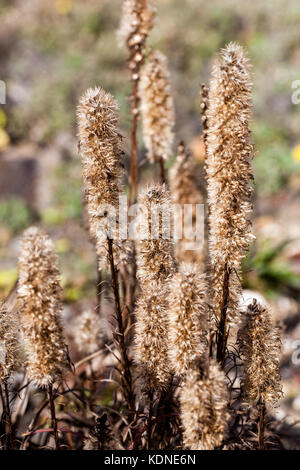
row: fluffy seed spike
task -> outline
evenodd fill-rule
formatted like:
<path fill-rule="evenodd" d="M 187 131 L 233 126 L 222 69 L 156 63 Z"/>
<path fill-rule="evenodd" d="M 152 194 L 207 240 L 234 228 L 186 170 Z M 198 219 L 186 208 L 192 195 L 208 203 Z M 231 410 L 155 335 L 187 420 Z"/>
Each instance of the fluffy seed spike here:
<path fill-rule="evenodd" d="M 1 304 L 0 307 L 0 382 L 8 379 L 13 373 L 17 371 L 20 366 L 20 360 L 18 348 L 18 333 L 17 319 L 13 315 L 7 308 L 5 304 Z"/>
<path fill-rule="evenodd" d="M 141 101 L 141 111 L 143 122 L 143 135 L 148 157 L 151 162 L 158 162 L 162 160 L 166 160 L 171 156 L 174 137 L 173 131 L 175 120 L 175 116 L 173 100 L 171 93 L 170 81 L 170 77 L 168 69 L 167 58 L 157 50 L 149 58 L 148 62 L 142 70 L 139 90 L 139 94 Z"/>
<path fill-rule="evenodd" d="M 22 239 L 19 260 L 19 279 L 18 296 L 21 307 L 20 311 L 21 323 L 27 350 L 27 376 L 39 386 L 48 386 L 63 377 L 64 372 L 68 366 L 67 353 L 60 316 L 62 308 L 62 289 L 58 280 L 59 274 L 57 257 L 54 252 L 53 243 L 45 233 L 36 227 L 32 227 L 26 230 Z"/>
<path fill-rule="evenodd" d="M 182 238 L 176 240 L 176 247 L 175 251 L 177 260 L 181 262 L 190 262 L 198 264 L 200 271 L 203 266 L 204 259 L 203 252 L 203 240 L 196 240 L 192 235 L 195 228 L 196 216 L 196 205 L 203 203 L 203 198 L 201 188 L 199 182 L 200 178 L 198 165 L 189 152 L 186 151 L 183 142 L 178 145 L 178 155 L 175 163 L 171 168 L 169 175 L 169 179 L 172 201 L 181 206 L 183 217 L 178 221 L 181 225 L 182 234 Z M 192 219 L 190 224 L 184 218 L 184 204 L 192 205 Z"/>
<path fill-rule="evenodd" d="M 251 91 L 252 87 L 249 70 L 249 62 L 243 49 L 238 45 L 231 43 L 221 51 L 221 56 L 214 64 L 210 86 L 209 97 L 207 148 L 207 174 L 210 234 L 209 243 L 211 267 L 213 280 L 213 306 L 218 318 L 221 314 L 221 306 L 224 301 L 223 297 L 225 272 L 230 273 L 229 280 L 229 295 L 227 301 L 227 311 L 228 319 L 233 321 L 237 311 L 237 301 L 240 294 L 240 283 L 238 277 L 241 261 L 248 249 L 250 243 L 254 238 L 250 231 L 249 215 L 252 209 L 251 201 L 253 175 L 251 165 L 253 147 L 250 141 L 249 121 L 251 114 Z"/>
<path fill-rule="evenodd" d="M 83 352 L 87 354 L 91 354 L 100 349 L 101 345 L 101 332 L 99 315 L 93 310 L 88 310 L 80 315 L 76 327 L 76 331 L 75 340 L 79 351 Z"/>
<path fill-rule="evenodd" d="M 170 380 L 171 372 L 170 364 L 168 358 L 168 344 L 167 331 L 168 327 L 167 320 L 167 309 L 168 305 L 166 300 L 167 294 L 166 286 L 162 283 L 151 282 L 147 284 L 147 288 L 144 288 L 141 296 L 138 301 L 135 313 L 136 320 L 135 333 L 135 358 L 137 365 L 137 372 L 139 385 L 142 391 L 146 393 L 158 391 L 165 389 L 168 385 Z"/>
<path fill-rule="evenodd" d="M 139 201 L 139 212 L 137 220 L 137 225 L 139 240 L 137 244 L 137 265 L 138 269 L 137 274 L 139 281 L 143 285 L 153 281 L 158 282 L 164 281 L 175 272 L 173 229 L 173 215 L 171 206 L 170 195 L 165 185 L 157 184 L 153 184 L 142 192 Z"/>
<path fill-rule="evenodd" d="M 257 404 L 261 400 L 266 403 L 275 405 L 282 395 L 280 372 L 279 374 L 281 343 L 279 329 L 273 326 L 269 311 L 255 300 L 248 307 L 246 313 L 243 314 L 243 322 L 238 334 L 238 340 L 241 352 L 245 365 L 245 378 L 242 385 L 247 399 L 253 404 Z"/>
<path fill-rule="evenodd" d="M 145 42 L 154 24 L 155 11 L 149 3 L 145 0 L 124 0 L 122 7 L 122 14 L 120 26 L 117 34 L 119 45 L 123 47 L 133 48 L 138 50 Z"/>
<path fill-rule="evenodd" d="M 228 393 L 225 376 L 223 372 L 212 359 L 208 367 L 202 364 L 196 363 L 188 370 L 185 382 L 180 393 L 181 418 L 183 427 L 183 438 L 185 448 L 193 450 L 212 450 L 221 445 L 226 431 L 228 414 L 226 410 L 227 409 Z"/>
<path fill-rule="evenodd" d="M 85 188 L 87 208 L 89 217 L 90 229 L 92 239 L 96 241 L 96 246 L 99 262 L 99 269 L 107 267 L 107 235 L 114 239 L 115 261 L 117 265 L 125 255 L 128 244 L 118 241 L 118 220 L 119 196 L 123 195 L 121 180 L 123 173 L 121 161 L 121 144 L 122 138 L 118 130 L 118 104 L 111 95 L 100 88 L 95 88 L 87 90 L 80 100 L 77 113 L 78 121 L 78 135 L 83 164 L 83 176 Z"/>
<path fill-rule="evenodd" d="M 205 275 L 199 274 L 197 267 L 191 264 L 183 264 L 181 267 L 181 272 L 175 274 L 170 281 L 169 288 L 168 316 L 169 322 L 168 332 L 169 336 L 169 357 L 175 373 L 179 375 L 185 373 L 196 359 L 206 354 L 207 346 L 208 306 L 206 296 L 206 286 Z"/>

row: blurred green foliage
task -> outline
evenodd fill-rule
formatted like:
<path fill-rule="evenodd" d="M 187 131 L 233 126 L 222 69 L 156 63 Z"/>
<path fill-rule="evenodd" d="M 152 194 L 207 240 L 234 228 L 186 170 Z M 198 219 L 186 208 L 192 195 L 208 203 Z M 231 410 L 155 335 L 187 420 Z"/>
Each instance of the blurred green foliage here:
<path fill-rule="evenodd" d="M 0 224 L 2 227 L 6 227 L 10 229 L 15 236 L 27 227 L 27 226 L 31 224 L 34 218 L 32 211 L 28 207 L 25 202 L 21 199 L 15 198 L 11 198 L 7 200 L 0 202 Z"/>

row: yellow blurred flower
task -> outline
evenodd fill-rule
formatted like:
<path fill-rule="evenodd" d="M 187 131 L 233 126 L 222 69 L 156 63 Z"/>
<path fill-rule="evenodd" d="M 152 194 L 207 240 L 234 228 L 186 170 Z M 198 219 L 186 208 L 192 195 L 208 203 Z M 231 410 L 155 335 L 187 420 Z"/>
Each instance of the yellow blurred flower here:
<path fill-rule="evenodd" d="M 0 150 L 4 150 L 9 145 L 10 141 L 10 140 L 9 136 L 5 130 L 0 127 Z"/>
<path fill-rule="evenodd" d="M 56 0 L 55 5 L 55 7 L 57 11 L 60 15 L 64 15 L 70 12 L 72 8 L 72 0 Z"/>
<path fill-rule="evenodd" d="M 4 113 L 3 109 L 0 108 L 0 127 L 3 127 L 1 128 L 5 127 L 7 121 L 5 111 Z"/>
<path fill-rule="evenodd" d="M 293 150 L 293 156 L 294 160 L 295 160 L 300 163 L 300 145 L 297 145 Z"/>

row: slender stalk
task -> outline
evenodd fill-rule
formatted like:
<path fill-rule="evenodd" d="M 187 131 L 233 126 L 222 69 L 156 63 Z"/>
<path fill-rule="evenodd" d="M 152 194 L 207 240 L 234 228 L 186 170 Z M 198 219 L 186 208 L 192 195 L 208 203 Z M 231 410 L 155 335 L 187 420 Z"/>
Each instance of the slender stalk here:
<path fill-rule="evenodd" d="M 102 290 L 102 273 L 98 265 L 98 256 L 97 259 L 97 284 L 96 288 L 97 302 L 97 312 L 100 318 L 101 312 L 101 308 Z"/>
<path fill-rule="evenodd" d="M 131 141 L 131 155 L 130 159 L 129 192 L 129 205 L 136 201 L 138 190 L 138 164 L 137 141 L 137 134 L 138 112 L 138 79 L 132 79 L 132 95 L 131 108 L 132 118 Z"/>
<path fill-rule="evenodd" d="M 149 394 L 149 403 L 148 422 L 147 432 L 148 442 L 148 450 L 151 450 L 152 442 L 152 426 L 153 408 L 153 391 L 150 391 Z"/>
<path fill-rule="evenodd" d="M 164 184 L 166 182 L 165 173 L 164 163 L 163 158 L 160 158 L 159 161 L 160 175 L 161 183 Z"/>
<path fill-rule="evenodd" d="M 258 449 L 260 450 L 264 450 L 265 448 L 265 439 L 264 437 L 265 427 L 266 407 L 264 402 L 262 400 L 261 403 L 259 406 L 259 414 L 258 433 Z"/>
<path fill-rule="evenodd" d="M 48 388 L 48 392 L 50 408 L 52 424 L 53 431 L 55 442 L 55 444 L 56 450 L 60 450 L 57 422 L 55 410 L 55 400 L 53 392 L 53 385 L 49 383 Z"/>
<path fill-rule="evenodd" d="M 227 263 L 225 263 L 224 272 L 223 287 L 222 296 L 221 313 L 218 330 L 217 337 L 217 361 L 221 363 L 222 367 L 224 366 L 227 340 L 228 333 L 227 330 L 227 311 L 229 296 L 229 286 L 230 270 L 228 267 Z"/>
<path fill-rule="evenodd" d="M 132 387 L 132 378 L 130 368 L 130 362 L 127 353 L 125 341 L 125 328 L 121 308 L 117 271 L 115 267 L 113 249 L 113 241 L 109 238 L 107 238 L 108 248 L 108 253 L 111 271 L 112 281 L 112 287 L 114 295 L 115 305 L 115 312 L 117 323 L 118 330 L 114 336 L 117 343 L 119 347 L 119 351 L 121 356 L 121 363 L 124 370 L 121 376 L 123 384 L 123 390 L 128 407 L 130 410 L 134 410 L 134 399 Z"/>

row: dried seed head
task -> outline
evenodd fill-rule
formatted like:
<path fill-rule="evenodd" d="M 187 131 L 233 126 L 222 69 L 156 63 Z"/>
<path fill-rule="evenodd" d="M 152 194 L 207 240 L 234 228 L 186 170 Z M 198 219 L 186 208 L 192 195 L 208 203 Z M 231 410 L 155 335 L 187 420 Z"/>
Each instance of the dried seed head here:
<path fill-rule="evenodd" d="M 167 292 L 165 284 L 161 283 L 151 282 L 144 289 L 137 303 L 137 307 L 135 313 L 136 318 L 135 333 L 135 359 L 137 366 L 138 383 L 142 392 L 146 393 L 166 389 L 170 381 L 171 371 L 168 356 L 168 343 L 167 330 L 168 326 L 167 319 Z"/>
<path fill-rule="evenodd" d="M 108 262 L 107 257 L 107 236 L 113 239 L 115 261 L 117 265 L 127 257 L 128 244 L 119 240 L 119 221 L 118 217 L 119 197 L 123 195 L 121 180 L 123 173 L 121 161 L 121 142 L 122 138 L 118 130 L 117 103 L 111 95 L 100 88 L 87 89 L 87 91 L 80 100 L 77 113 L 78 121 L 78 132 L 80 149 L 83 163 L 83 176 L 91 237 L 95 241 L 99 262 L 99 269 L 105 268 Z"/>
<path fill-rule="evenodd" d="M 212 450 L 221 445 L 227 426 L 228 415 L 227 410 L 228 392 L 224 373 L 215 362 L 211 360 L 209 366 L 203 366 L 196 363 L 189 369 L 186 375 L 186 379 L 180 394 L 181 417 L 183 428 L 183 438 L 185 447 L 192 450 Z"/>
<path fill-rule="evenodd" d="M 109 422 L 106 414 L 103 415 L 95 419 L 95 426 L 92 428 L 84 442 L 84 450 L 124 450 L 124 448 L 116 437 L 115 433 L 113 432 L 111 424 Z"/>
<path fill-rule="evenodd" d="M 122 15 L 120 25 L 117 34 L 119 44 L 122 48 L 127 46 L 130 49 L 139 49 L 145 42 L 154 24 L 155 14 L 155 9 L 145 0 L 124 0 L 122 7 Z"/>
<path fill-rule="evenodd" d="M 5 380 L 9 378 L 13 373 L 17 371 L 20 366 L 20 361 L 18 339 L 19 334 L 18 327 L 18 320 L 8 309 L 5 304 L 2 303 L 0 306 L 0 382 Z"/>
<path fill-rule="evenodd" d="M 204 274 L 199 274 L 197 267 L 191 264 L 183 264 L 181 267 L 181 272 L 175 274 L 169 284 L 169 302 L 168 312 L 169 326 L 168 330 L 169 340 L 169 358 L 175 373 L 180 375 L 185 373 L 193 362 L 197 359 L 206 354 L 207 347 L 208 307 L 206 296 L 207 288 Z"/>
<path fill-rule="evenodd" d="M 137 219 L 137 230 L 139 239 L 137 245 L 137 265 L 138 269 L 137 274 L 139 280 L 142 285 L 152 281 L 158 282 L 163 281 L 173 274 L 175 270 L 174 254 L 173 227 L 173 213 L 169 193 L 165 186 L 160 184 L 154 184 L 142 191 L 139 201 L 139 209 Z"/>
<path fill-rule="evenodd" d="M 250 243 L 254 238 L 250 231 L 249 215 L 252 209 L 251 201 L 253 175 L 251 165 L 253 147 L 250 140 L 249 122 L 251 114 L 251 83 L 249 69 L 249 62 L 242 48 L 236 44 L 232 43 L 221 51 L 221 57 L 214 64 L 210 86 L 209 98 L 207 148 L 207 175 L 210 235 L 209 242 L 211 267 L 213 280 L 213 305 L 217 316 L 219 316 L 225 267 L 231 272 L 230 279 L 230 292 L 228 308 L 229 319 L 233 320 L 236 313 L 236 304 L 240 291 L 240 285 L 237 274 L 240 269 L 240 264 L 248 249 Z"/>
<path fill-rule="evenodd" d="M 241 354 L 244 360 L 245 370 L 245 377 L 242 386 L 248 400 L 253 404 L 257 404 L 261 400 L 266 403 L 275 405 L 282 395 L 281 381 L 279 369 L 280 363 L 281 342 L 279 329 L 273 326 L 269 311 L 254 299 L 247 309 L 243 316 L 242 324 L 238 334 L 238 341 L 240 348 Z"/>
<path fill-rule="evenodd" d="M 24 336 L 27 354 L 27 376 L 39 386 L 47 386 L 63 377 L 64 372 L 68 366 L 67 353 L 60 316 L 62 308 L 62 289 L 58 280 L 59 274 L 58 263 L 53 244 L 49 237 L 42 231 L 34 226 L 26 230 L 22 239 L 18 265 L 19 271 L 18 297 L 21 305 L 20 311 L 21 325 Z"/>
<path fill-rule="evenodd" d="M 175 122 L 175 114 L 173 100 L 171 93 L 170 78 L 166 56 L 157 51 L 150 56 L 148 61 L 142 70 L 139 89 L 139 95 L 141 100 L 141 104 L 140 108 L 143 121 L 143 131 L 144 143 L 148 153 L 148 157 L 151 162 L 156 162 L 162 159 L 166 160 L 171 156 L 174 137 L 173 129 Z"/>
<path fill-rule="evenodd" d="M 178 155 L 175 163 L 171 168 L 169 174 L 169 178 L 172 201 L 181 207 L 182 217 L 178 217 L 175 223 L 179 224 L 177 233 L 182 234 L 182 238 L 177 238 L 175 253 L 178 261 L 190 262 L 198 264 L 200 271 L 203 267 L 204 262 L 203 247 L 203 240 L 199 240 L 195 237 L 197 210 L 195 205 L 203 203 L 203 198 L 199 180 L 200 182 L 199 168 L 196 162 L 189 152 L 186 151 L 183 142 L 178 145 Z M 184 217 L 184 205 L 191 205 L 191 218 Z"/>
<path fill-rule="evenodd" d="M 79 351 L 83 352 L 87 354 L 91 354 L 100 349 L 102 341 L 100 321 L 99 316 L 96 312 L 92 310 L 88 310 L 80 315 L 77 322 L 76 326 L 75 335 L 75 341 L 77 345 Z"/>

